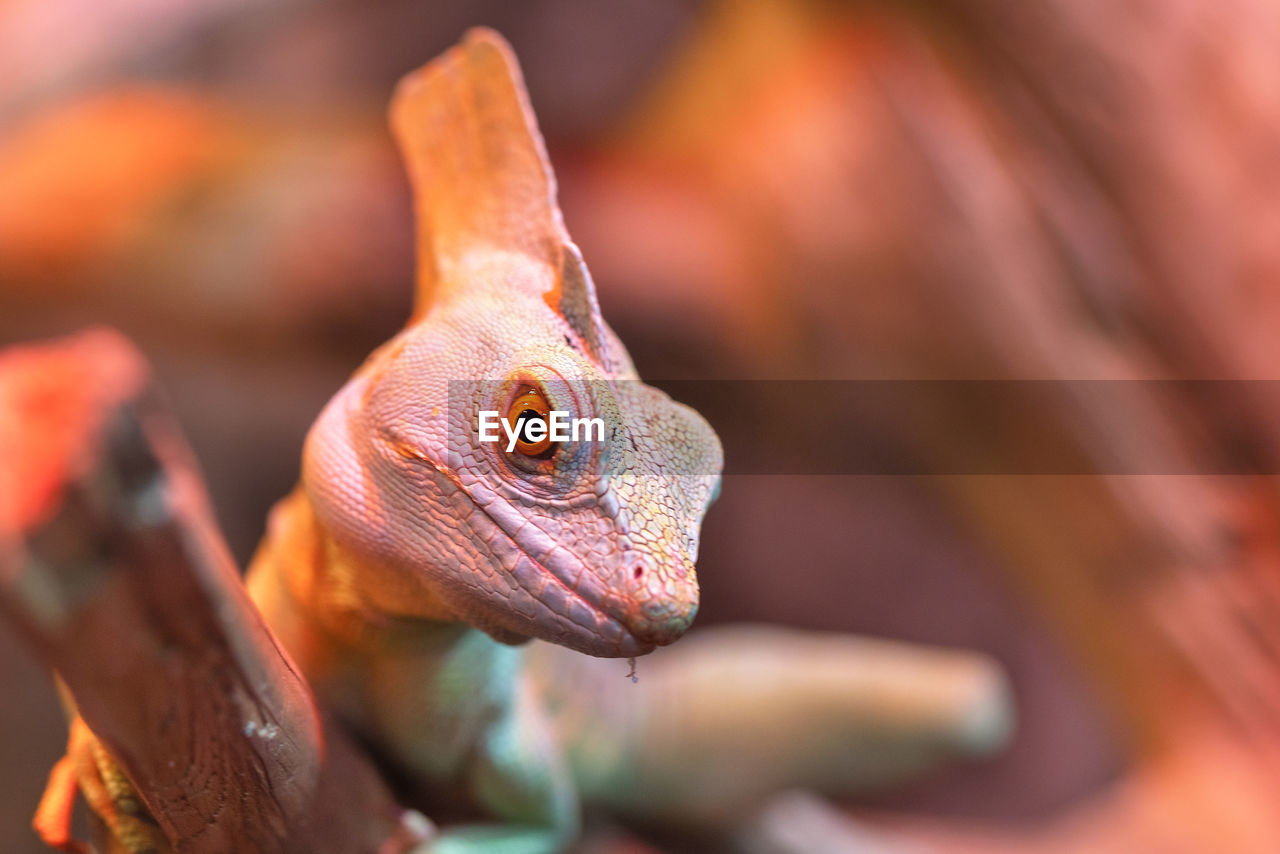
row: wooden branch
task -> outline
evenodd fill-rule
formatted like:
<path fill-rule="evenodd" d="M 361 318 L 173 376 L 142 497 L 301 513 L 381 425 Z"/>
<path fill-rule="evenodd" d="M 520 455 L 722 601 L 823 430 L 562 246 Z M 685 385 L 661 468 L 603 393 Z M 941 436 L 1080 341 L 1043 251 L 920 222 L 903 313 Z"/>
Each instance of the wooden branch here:
<path fill-rule="evenodd" d="M 156 399 L 143 358 L 113 331 L 93 331 L 53 344 L 11 350 L 0 359 L 0 608 L 62 679 L 81 717 L 127 777 L 175 852 L 317 851 L 397 851 L 425 837 L 426 820 L 398 808 L 371 764 L 333 727 L 323 725 L 309 687 L 251 603 L 212 518 L 196 467 L 174 422 Z"/>

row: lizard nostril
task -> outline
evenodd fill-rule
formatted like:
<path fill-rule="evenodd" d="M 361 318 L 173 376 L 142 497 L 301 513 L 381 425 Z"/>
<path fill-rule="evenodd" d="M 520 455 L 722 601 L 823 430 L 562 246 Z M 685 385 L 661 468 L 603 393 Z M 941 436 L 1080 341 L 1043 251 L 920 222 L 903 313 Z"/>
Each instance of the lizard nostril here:
<path fill-rule="evenodd" d="M 635 565 L 633 572 L 633 577 L 638 580 L 642 577 L 644 573 L 644 569 L 642 565 Z"/>

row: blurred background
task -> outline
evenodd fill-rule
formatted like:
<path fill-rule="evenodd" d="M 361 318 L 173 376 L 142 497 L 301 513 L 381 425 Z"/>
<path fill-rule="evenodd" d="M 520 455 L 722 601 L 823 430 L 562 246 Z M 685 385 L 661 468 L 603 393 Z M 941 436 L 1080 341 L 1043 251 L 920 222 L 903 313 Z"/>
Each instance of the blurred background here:
<path fill-rule="evenodd" d="M 1010 380 L 1213 380 L 1193 399 L 1138 391 L 1105 405 L 1048 383 L 1007 433 L 1069 450 L 1081 474 L 730 475 L 704 529 L 701 625 L 754 619 L 984 651 L 1010 672 L 1021 721 L 1011 746 L 995 759 L 962 763 L 847 805 L 856 813 L 952 851 L 1278 852 L 1280 848 L 1280 497 L 1268 472 L 1280 461 L 1280 396 L 1249 380 L 1274 379 L 1280 308 L 1280 7 L 1241 0 L 830 0 L 531 0 L 522 3 L 407 0 L 0 0 L 0 345 L 109 323 L 135 339 L 152 362 L 203 466 L 219 518 L 239 561 L 252 554 L 269 506 L 295 483 L 302 436 L 316 413 L 367 353 L 401 327 L 410 310 L 413 252 L 408 187 L 384 120 L 394 82 L 481 23 L 500 30 L 519 56 L 558 178 L 566 223 L 592 269 L 603 310 L 647 379 Z M 49 677 L 0 623 L 0 837 L 7 852 L 41 851 L 27 826 L 48 769 L 63 750 L 64 727 Z M 955 471 L 974 403 L 958 396 L 902 422 L 894 411 L 833 427 L 850 443 L 893 441 L 916 459 Z M 752 411 L 765 425 L 790 413 Z"/>

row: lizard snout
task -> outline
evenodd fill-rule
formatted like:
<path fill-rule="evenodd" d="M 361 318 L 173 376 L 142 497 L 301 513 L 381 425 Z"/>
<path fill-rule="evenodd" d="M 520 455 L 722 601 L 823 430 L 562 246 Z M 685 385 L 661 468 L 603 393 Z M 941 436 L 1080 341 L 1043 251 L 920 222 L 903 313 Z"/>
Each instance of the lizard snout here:
<path fill-rule="evenodd" d="M 644 557 L 635 556 L 624 566 L 629 594 L 623 618 L 628 629 L 638 640 L 658 646 L 670 644 L 681 637 L 689 627 L 697 612 L 699 601 L 698 584 L 691 561 L 679 560 L 672 566 L 657 566 L 654 561 Z"/>

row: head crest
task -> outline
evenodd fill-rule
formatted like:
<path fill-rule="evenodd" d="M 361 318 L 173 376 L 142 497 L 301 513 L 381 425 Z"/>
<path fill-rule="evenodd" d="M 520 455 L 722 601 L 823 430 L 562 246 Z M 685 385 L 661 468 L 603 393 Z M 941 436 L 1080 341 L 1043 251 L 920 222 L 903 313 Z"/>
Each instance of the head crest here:
<path fill-rule="evenodd" d="M 593 283 L 576 248 L 570 243 L 556 200 L 555 181 L 517 63 L 508 44 L 495 31 L 482 28 L 470 30 L 461 43 L 402 80 L 391 105 L 391 124 L 411 176 L 417 220 L 418 275 L 416 315 L 477 287 L 523 290 L 542 299 L 569 322 L 587 348 L 598 354 L 603 336 Z M 465 274 L 484 253 L 516 253 L 539 270 L 536 275 L 480 283 Z"/>

